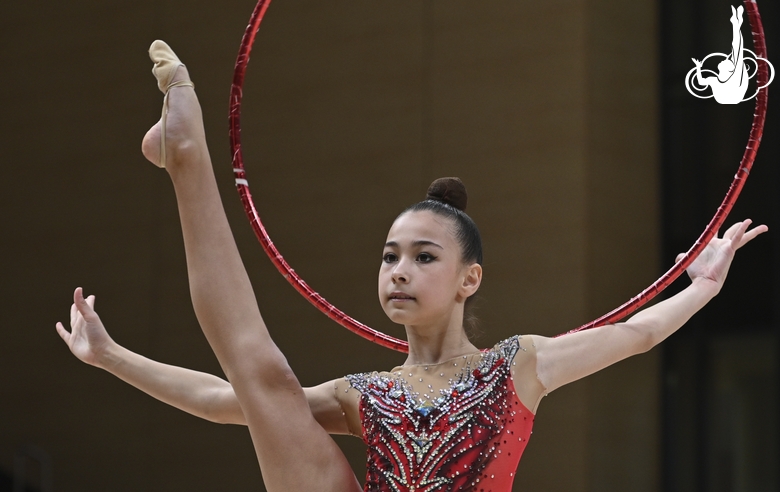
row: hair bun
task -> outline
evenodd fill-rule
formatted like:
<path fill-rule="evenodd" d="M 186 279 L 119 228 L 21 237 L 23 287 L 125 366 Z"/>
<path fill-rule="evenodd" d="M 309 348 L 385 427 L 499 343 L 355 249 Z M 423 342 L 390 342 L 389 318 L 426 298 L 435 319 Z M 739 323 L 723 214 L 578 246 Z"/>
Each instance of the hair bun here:
<path fill-rule="evenodd" d="M 428 189 L 426 199 L 442 202 L 451 206 L 457 209 L 465 212 L 467 204 L 467 194 L 465 186 L 459 178 L 455 177 L 445 177 L 434 180 Z"/>

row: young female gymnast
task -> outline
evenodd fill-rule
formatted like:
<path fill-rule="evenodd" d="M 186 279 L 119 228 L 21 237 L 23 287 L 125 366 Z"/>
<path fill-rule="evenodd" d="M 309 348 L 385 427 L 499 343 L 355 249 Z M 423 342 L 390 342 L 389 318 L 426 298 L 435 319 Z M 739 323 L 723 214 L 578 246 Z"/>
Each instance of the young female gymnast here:
<path fill-rule="evenodd" d="M 57 331 L 77 358 L 111 373 L 164 402 L 210 421 L 248 425 L 268 491 L 360 491 L 360 485 L 329 433 L 362 435 L 369 448 L 367 491 L 398 491 L 511 490 L 514 473 L 530 433 L 533 416 L 543 395 L 627 357 L 649 350 L 681 326 L 721 290 L 735 251 L 768 229 L 762 225 L 749 230 L 750 220 L 732 225 L 721 238 L 715 238 L 687 271 L 693 283 L 678 294 L 633 316 L 628 321 L 554 338 L 532 335 L 512 337 L 482 352 L 467 339 L 463 326 L 465 304 L 480 286 L 482 254 L 478 229 L 465 213 L 466 192 L 458 180 L 446 178 L 433 184 L 427 199 L 400 213 L 388 233 L 379 274 L 378 290 L 381 306 L 390 319 L 405 326 L 410 352 L 404 365 L 388 372 L 355 375 L 303 389 L 267 331 L 222 208 L 205 139 L 200 108 L 186 69 L 165 44 L 158 40 L 150 50 L 160 88 L 165 94 L 162 119 L 147 133 L 142 146 L 146 158 L 169 171 L 175 190 L 182 224 L 191 294 L 196 316 L 228 379 L 155 362 L 122 348 L 110 338 L 93 308 L 95 296 L 84 298 L 81 287 L 75 290 L 68 331 L 58 322 Z"/>

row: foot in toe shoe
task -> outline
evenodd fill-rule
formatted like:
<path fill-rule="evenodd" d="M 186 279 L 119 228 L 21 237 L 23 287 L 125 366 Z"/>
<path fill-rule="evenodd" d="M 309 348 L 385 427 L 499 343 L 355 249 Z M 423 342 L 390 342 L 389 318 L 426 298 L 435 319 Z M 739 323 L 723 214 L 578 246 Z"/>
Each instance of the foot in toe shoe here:
<path fill-rule="evenodd" d="M 159 160 L 151 160 L 157 165 L 162 168 L 166 168 L 166 133 L 169 93 L 172 88 L 181 87 L 194 87 L 194 84 L 187 78 L 173 81 L 179 68 L 184 66 L 170 47 L 164 42 L 160 40 L 156 40 L 151 45 L 149 51 L 149 55 L 154 64 L 152 71 L 158 82 L 158 86 L 165 95 L 164 98 L 159 131 L 160 147 L 160 155 Z M 149 133 L 155 133 L 154 127 Z"/>
<path fill-rule="evenodd" d="M 155 40 L 149 48 L 149 55 L 151 59 L 155 64 L 152 70 L 155 77 L 158 81 L 158 86 L 165 95 L 173 84 L 172 82 L 178 68 L 183 64 L 167 43 L 160 40 Z M 186 80 L 176 82 L 177 85 L 186 85 L 193 86 L 191 81 Z"/>

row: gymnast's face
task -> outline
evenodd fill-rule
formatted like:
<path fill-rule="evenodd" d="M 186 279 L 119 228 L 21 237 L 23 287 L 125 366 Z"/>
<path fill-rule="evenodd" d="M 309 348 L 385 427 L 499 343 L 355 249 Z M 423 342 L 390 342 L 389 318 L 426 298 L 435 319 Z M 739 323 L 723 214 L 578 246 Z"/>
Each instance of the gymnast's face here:
<path fill-rule="evenodd" d="M 392 321 L 409 326 L 450 324 L 454 316 L 461 318 L 456 322 L 461 324 L 465 299 L 476 291 L 481 280 L 481 267 L 465 265 L 462 260 L 462 250 L 453 233 L 454 227 L 451 220 L 429 211 L 407 212 L 397 218 L 388 233 L 379 274 L 378 291 L 380 302 L 386 314 Z"/>

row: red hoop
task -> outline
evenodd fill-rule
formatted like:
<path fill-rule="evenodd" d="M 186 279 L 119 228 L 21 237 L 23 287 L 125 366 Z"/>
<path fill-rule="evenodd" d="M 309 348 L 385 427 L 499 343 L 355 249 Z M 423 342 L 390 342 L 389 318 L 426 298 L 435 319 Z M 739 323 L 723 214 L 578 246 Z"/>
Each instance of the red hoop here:
<path fill-rule="evenodd" d="M 342 312 L 313 290 L 289 265 L 276 248 L 266 231 L 257 212 L 248 186 L 241 147 L 240 115 L 245 74 L 258 29 L 271 0 L 259 0 L 253 12 L 242 40 L 236 63 L 231 91 L 229 119 L 233 169 L 239 194 L 253 229 L 264 250 L 278 270 L 296 290 L 323 313 L 349 330 L 374 343 L 402 352 L 408 352 L 408 343 L 373 329 Z M 746 149 L 735 177 L 722 203 L 702 234 L 680 261 L 650 286 L 621 306 L 599 318 L 568 332 L 572 333 L 619 321 L 651 300 L 677 279 L 702 251 L 721 227 L 736 201 L 753 165 L 763 132 L 766 114 L 768 93 L 766 87 L 758 92 L 754 118 Z M 754 46 L 757 56 L 767 59 L 763 27 L 755 0 L 746 0 L 745 5 L 753 31 Z M 758 70 L 757 80 L 759 88 L 768 82 L 768 70 L 765 63 Z"/>
<path fill-rule="evenodd" d="M 762 138 L 767 109 L 768 92 L 766 86 L 758 92 L 753 122 L 747 145 L 736 174 L 723 201 L 708 225 L 689 251 L 669 270 L 650 286 L 621 306 L 608 313 L 565 334 L 574 333 L 579 331 L 617 322 L 649 302 L 678 278 L 704 249 L 721 227 L 737 200 L 752 167 Z M 746 0 L 745 5 L 750 21 L 756 54 L 767 60 L 764 31 L 757 5 L 755 0 Z M 769 75 L 767 65 L 763 62 L 758 69 L 757 80 L 758 88 L 767 85 Z"/>

